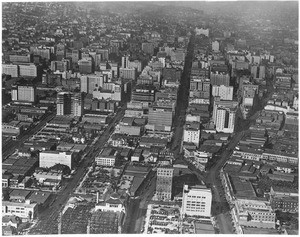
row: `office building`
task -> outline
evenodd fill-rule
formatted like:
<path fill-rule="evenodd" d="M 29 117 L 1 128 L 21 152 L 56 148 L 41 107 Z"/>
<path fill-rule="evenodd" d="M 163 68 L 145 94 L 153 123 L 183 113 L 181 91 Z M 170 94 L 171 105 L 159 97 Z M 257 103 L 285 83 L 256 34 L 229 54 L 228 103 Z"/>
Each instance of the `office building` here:
<path fill-rule="evenodd" d="M 53 72 L 58 71 L 62 72 L 69 71 L 71 68 L 71 64 L 70 60 L 61 59 L 63 60 L 61 61 L 51 61 L 51 69 Z"/>
<path fill-rule="evenodd" d="M 198 216 L 201 218 L 206 219 L 210 219 L 211 215 L 212 195 L 212 191 L 204 186 L 200 185 L 189 187 L 188 185 L 184 185 L 183 189 L 182 204 L 182 209 L 181 213 L 183 217 L 184 215 L 193 216 Z"/>
<path fill-rule="evenodd" d="M 34 219 L 37 217 L 38 205 L 37 203 L 31 203 L 30 200 L 26 200 L 25 202 L 18 202 L 2 201 L 2 214 L 3 216 L 8 215 L 15 215 L 22 219 L 24 222 L 29 221 L 32 219 Z"/>
<path fill-rule="evenodd" d="M 20 76 L 31 77 L 37 77 L 38 73 L 38 70 L 36 65 L 32 64 L 21 65 L 20 63 L 19 68 L 19 70 Z"/>
<path fill-rule="evenodd" d="M 111 69 L 112 75 L 114 78 L 118 78 L 120 76 L 119 73 L 120 75 L 119 68 L 119 64 L 116 62 L 110 62 L 109 65 Z M 131 75 L 130 76 L 134 77 L 136 76 Z M 130 72 L 128 73 L 130 74 Z M 130 75 L 128 75 L 126 75 L 128 76 Z"/>
<path fill-rule="evenodd" d="M 155 99 L 155 87 L 151 85 L 139 85 L 132 91 L 132 94 L 131 98 L 133 102 L 142 102 L 153 103 Z"/>
<path fill-rule="evenodd" d="M 217 85 L 213 85 L 212 88 L 212 95 L 215 96 L 219 96 L 221 100 L 232 100 L 233 98 L 233 87 L 231 86 L 226 86 L 222 85 L 218 86 Z"/>
<path fill-rule="evenodd" d="M 89 74 L 93 72 L 93 67 L 92 58 L 84 58 L 78 61 L 79 71 L 82 74 Z"/>
<path fill-rule="evenodd" d="M 107 49 L 98 49 L 97 48 L 96 53 L 101 55 L 102 61 L 105 61 L 109 59 L 109 50 Z"/>
<path fill-rule="evenodd" d="M 74 63 L 78 63 L 79 60 L 81 56 L 81 54 L 79 50 L 73 49 L 75 50 L 67 51 L 66 54 L 66 58 L 71 58 L 72 60 L 73 65 Z"/>
<path fill-rule="evenodd" d="M 10 55 L 9 56 L 9 61 L 13 63 L 30 63 L 32 58 L 30 54 L 23 55 L 17 54 L 12 54 Z"/>
<path fill-rule="evenodd" d="M 8 64 L 2 64 L 2 73 L 6 75 L 10 75 L 12 77 L 18 77 L 19 75 L 19 70 L 18 65 Z"/>
<path fill-rule="evenodd" d="M 125 79 L 127 79 L 136 80 L 137 74 L 137 69 L 135 68 L 120 68 L 120 78 Z"/>
<path fill-rule="evenodd" d="M 230 82 L 230 77 L 228 73 L 226 72 L 211 71 L 210 75 L 210 79 L 211 85 L 222 85 L 229 86 Z"/>
<path fill-rule="evenodd" d="M 52 151 L 41 151 L 39 155 L 39 167 L 48 168 L 49 168 L 57 164 L 60 164 L 68 166 L 71 170 L 73 169 L 74 155 L 72 152 L 68 152 Z"/>
<path fill-rule="evenodd" d="M 59 61 L 60 61 L 66 57 L 66 48 L 64 44 L 59 43 L 59 44 L 56 45 L 56 60 Z"/>
<path fill-rule="evenodd" d="M 104 83 L 107 82 L 107 75 L 97 74 L 91 74 L 87 75 L 82 75 L 80 78 L 80 83 L 81 92 L 86 92 L 84 93 L 92 94 L 94 90 L 98 90 L 101 87 L 103 87 Z"/>
<path fill-rule="evenodd" d="M 84 103 L 83 101 L 82 94 L 80 93 L 63 92 L 59 92 L 57 95 L 57 115 L 63 116 L 64 115 L 71 115 L 75 117 L 79 117 L 82 116 L 83 112 L 83 107 Z"/>
<path fill-rule="evenodd" d="M 213 122 L 216 123 L 216 112 L 217 108 L 221 107 L 230 108 L 236 108 L 238 106 L 238 102 L 236 101 L 224 101 L 226 100 L 222 101 L 221 102 L 220 97 L 216 97 L 218 96 L 214 97 L 213 114 Z"/>
<path fill-rule="evenodd" d="M 34 55 L 38 55 L 42 57 L 44 59 L 50 60 L 51 56 L 51 50 L 50 48 L 42 47 L 30 47 L 30 52 L 34 54 Z M 53 49 L 52 49 L 53 51 L 55 50 Z"/>
<path fill-rule="evenodd" d="M 156 194 L 157 200 L 162 201 L 169 201 L 171 200 L 172 190 L 172 181 L 173 177 L 174 169 L 170 167 L 159 167 L 157 170 L 156 192 Z"/>
<path fill-rule="evenodd" d="M 24 86 L 18 85 L 20 86 L 14 86 L 12 89 L 12 99 L 13 101 L 17 101 L 32 102 L 32 103 L 36 102 L 36 88 L 35 86 L 25 85 Z"/>
<path fill-rule="evenodd" d="M 200 123 L 198 122 L 187 122 L 184 128 L 183 141 L 186 142 L 195 144 L 195 146 L 199 147 L 200 137 Z"/>
<path fill-rule="evenodd" d="M 215 126 L 216 124 L 216 130 L 219 132 L 229 133 L 233 133 L 234 131 L 235 123 L 235 119 L 236 111 L 233 109 L 231 109 L 223 107 L 218 107 L 216 113 L 216 121 Z"/>
<path fill-rule="evenodd" d="M 133 69 L 135 68 L 137 72 L 141 72 L 143 68 L 142 67 L 142 62 L 138 60 L 133 60 L 135 61 L 128 61 L 128 68 Z"/>
<path fill-rule="evenodd" d="M 121 67 L 124 68 L 129 68 L 129 56 L 123 56 L 122 59 Z"/>
<path fill-rule="evenodd" d="M 57 95 L 57 115 L 61 115 L 61 116 L 65 115 L 69 115 L 71 114 L 71 110 L 72 104 L 71 97 L 72 93 L 70 92 L 59 92 Z"/>
<path fill-rule="evenodd" d="M 82 93 L 72 93 L 71 100 L 72 105 L 71 108 L 71 114 L 75 117 L 81 117 L 83 115 L 84 107 L 83 97 Z"/>
<path fill-rule="evenodd" d="M 148 123 L 146 127 L 147 129 L 161 131 L 171 131 L 173 119 L 173 117 L 175 113 L 175 101 L 169 101 L 171 102 L 166 101 L 168 102 L 155 102 L 149 109 L 148 119 Z"/>
<path fill-rule="evenodd" d="M 96 164 L 99 166 L 107 166 L 111 167 L 114 166 L 116 160 L 118 155 L 118 151 L 112 148 L 108 147 L 106 148 L 104 148 L 101 152 L 95 159 Z"/>

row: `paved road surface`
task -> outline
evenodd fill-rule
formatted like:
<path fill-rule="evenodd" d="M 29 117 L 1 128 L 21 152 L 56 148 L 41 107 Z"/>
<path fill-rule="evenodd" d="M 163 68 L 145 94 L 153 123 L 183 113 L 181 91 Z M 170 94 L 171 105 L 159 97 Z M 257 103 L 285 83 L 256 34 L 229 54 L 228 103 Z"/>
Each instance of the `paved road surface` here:
<path fill-rule="evenodd" d="M 98 140 L 93 146 L 88 148 L 87 153 L 90 153 L 90 155 L 87 155 L 78 168 L 77 171 L 73 177 L 68 183 L 65 188 L 65 189 L 58 193 L 56 199 L 51 206 L 42 212 L 39 216 L 39 220 L 36 226 L 30 230 L 29 234 L 57 234 L 58 229 L 57 220 L 59 216 L 59 213 L 61 209 L 67 202 L 70 197 L 73 193 L 73 191 L 84 176 L 86 172 L 88 167 L 94 162 L 94 158 L 103 147 L 107 141 L 111 133 L 111 128 L 115 126 L 115 123 L 119 121 L 123 117 L 124 113 L 124 106 L 117 114 L 114 118 L 111 124 L 107 127 L 105 131 Z M 97 148 L 93 152 L 92 151 L 93 148 Z"/>
<path fill-rule="evenodd" d="M 53 119 L 55 116 L 55 114 L 48 114 L 34 127 L 28 131 L 18 137 L 16 141 L 13 141 L 13 140 L 9 142 L 2 147 L 2 159 L 4 159 L 8 156 L 12 154 L 15 150 L 21 147 L 26 140 L 37 132 L 46 125 L 46 123 Z"/>

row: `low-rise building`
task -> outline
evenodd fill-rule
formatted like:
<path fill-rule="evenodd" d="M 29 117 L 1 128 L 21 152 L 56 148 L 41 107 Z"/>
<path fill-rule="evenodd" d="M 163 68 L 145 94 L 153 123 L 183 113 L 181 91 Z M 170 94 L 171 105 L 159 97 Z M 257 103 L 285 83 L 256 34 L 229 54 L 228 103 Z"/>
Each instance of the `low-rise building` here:
<path fill-rule="evenodd" d="M 101 152 L 95 159 L 96 164 L 100 166 L 114 166 L 118 153 L 118 151 L 113 148 L 107 147 L 101 151 Z"/>
<path fill-rule="evenodd" d="M 39 153 L 39 161 L 40 167 L 42 167 L 49 168 L 57 164 L 60 164 L 68 166 L 71 169 L 73 169 L 74 161 L 74 153 L 70 152 L 51 151 L 44 151 Z"/>
<path fill-rule="evenodd" d="M 30 200 L 26 200 L 24 203 L 16 202 L 2 201 L 2 215 L 15 215 L 21 218 L 23 219 L 21 220 L 28 220 L 35 219 L 37 214 L 37 204 L 35 203 L 31 203 Z"/>

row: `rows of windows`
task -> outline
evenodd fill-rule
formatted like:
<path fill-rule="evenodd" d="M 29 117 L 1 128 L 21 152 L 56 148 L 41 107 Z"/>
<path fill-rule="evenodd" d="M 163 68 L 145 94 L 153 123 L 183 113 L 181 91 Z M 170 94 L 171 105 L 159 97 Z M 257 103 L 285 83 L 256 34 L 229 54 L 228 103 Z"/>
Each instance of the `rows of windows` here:
<path fill-rule="evenodd" d="M 206 199 L 206 197 L 204 196 L 196 196 L 188 195 L 188 198 L 201 198 Z"/>

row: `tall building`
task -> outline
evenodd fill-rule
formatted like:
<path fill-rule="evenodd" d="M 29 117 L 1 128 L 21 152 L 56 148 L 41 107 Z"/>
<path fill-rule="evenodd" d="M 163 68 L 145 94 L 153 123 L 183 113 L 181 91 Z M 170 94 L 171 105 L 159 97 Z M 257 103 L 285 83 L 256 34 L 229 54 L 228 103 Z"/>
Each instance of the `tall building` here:
<path fill-rule="evenodd" d="M 51 61 L 51 69 L 53 72 L 58 71 L 62 72 L 69 71 L 70 69 L 71 64 L 69 60 L 64 60 L 64 59 L 61 61 Z"/>
<path fill-rule="evenodd" d="M 70 92 L 59 92 L 57 95 L 57 115 L 70 115 L 71 113 L 71 109 L 72 105 L 71 100 L 72 93 Z"/>
<path fill-rule="evenodd" d="M 32 58 L 30 54 L 24 55 L 15 54 L 11 54 L 10 56 L 9 54 L 9 61 L 13 63 L 30 63 Z"/>
<path fill-rule="evenodd" d="M 93 72 L 93 69 L 92 58 L 84 58 L 78 61 L 79 69 L 80 73 L 83 74 L 89 74 Z"/>
<path fill-rule="evenodd" d="M 155 131 L 153 130 L 160 131 L 171 131 L 172 125 L 173 117 L 175 113 L 175 101 L 170 101 L 172 102 L 156 102 L 149 108 L 148 121 L 146 128 Z"/>
<path fill-rule="evenodd" d="M 224 101 L 226 100 L 222 101 L 221 102 L 220 97 L 216 97 L 218 96 L 214 97 L 213 114 L 213 121 L 216 125 L 216 114 L 217 108 L 221 107 L 230 108 L 236 108 L 238 106 L 238 102 L 236 101 Z"/>
<path fill-rule="evenodd" d="M 211 71 L 210 75 L 210 79 L 211 85 L 222 85 L 229 86 L 230 82 L 230 77 L 228 73 L 226 72 Z"/>
<path fill-rule="evenodd" d="M 91 74 L 89 75 L 82 75 L 80 78 L 80 82 L 81 84 L 80 89 L 81 87 L 81 92 L 85 92 L 89 94 L 92 94 L 94 90 L 98 90 L 101 87 L 103 87 L 103 85 L 106 81 L 107 83 L 107 75 L 98 75 Z"/>
<path fill-rule="evenodd" d="M 113 77 L 118 78 L 119 76 L 119 64 L 116 62 L 110 62 L 109 65 L 113 74 Z M 135 77 L 135 76 L 136 75 L 132 76 Z"/>
<path fill-rule="evenodd" d="M 50 60 L 51 56 L 51 50 L 50 48 L 40 47 L 30 47 L 30 52 L 34 54 L 34 55 L 38 55 L 45 59 Z"/>
<path fill-rule="evenodd" d="M 8 64 L 2 64 L 2 73 L 8 75 L 10 75 L 12 77 L 18 77 L 19 75 L 19 70 L 18 65 Z"/>
<path fill-rule="evenodd" d="M 133 60 L 135 61 L 128 61 L 128 68 L 132 69 L 134 68 L 138 71 L 136 72 L 141 72 L 142 70 L 142 62 L 138 60 Z"/>
<path fill-rule="evenodd" d="M 223 107 L 218 107 L 216 113 L 216 121 L 215 126 L 216 124 L 216 130 L 219 132 L 229 133 L 233 133 L 234 131 L 235 121 L 235 117 L 236 111 L 233 109 L 231 109 Z"/>
<path fill-rule="evenodd" d="M 184 185 L 183 189 L 182 210 L 182 216 L 186 215 L 191 216 L 198 216 L 205 219 L 210 219 L 211 215 L 212 195 L 212 194 L 211 190 L 201 185 L 189 187 L 188 185 Z"/>
<path fill-rule="evenodd" d="M 56 60 L 60 61 L 66 57 L 66 48 L 64 44 L 59 43 L 59 44 L 56 45 Z"/>
<path fill-rule="evenodd" d="M 137 85 L 137 86 L 132 92 L 131 98 L 133 102 L 144 102 L 148 104 L 151 103 L 153 103 L 155 99 L 155 87 L 151 85 Z"/>
<path fill-rule="evenodd" d="M 231 86 L 226 86 L 222 85 L 218 86 L 217 85 L 213 85 L 212 90 L 212 95 L 215 96 L 219 96 L 221 100 L 232 100 L 233 98 L 233 87 Z"/>
<path fill-rule="evenodd" d="M 84 107 L 84 103 L 82 93 L 73 93 L 71 99 L 72 104 L 71 109 L 71 114 L 75 117 L 81 117 L 83 114 Z"/>
<path fill-rule="evenodd" d="M 187 122 L 184 128 L 183 141 L 185 142 L 192 143 L 196 146 L 199 147 L 200 137 L 200 123 L 198 122 Z"/>
<path fill-rule="evenodd" d="M 104 61 L 109 59 L 109 50 L 107 49 L 98 49 L 97 48 L 96 53 L 101 55 L 102 60 Z"/>
<path fill-rule="evenodd" d="M 169 201 L 171 200 L 172 190 L 172 186 L 173 172 L 174 172 L 173 168 L 163 167 L 161 167 L 157 169 L 157 173 L 156 192 L 156 196 L 159 201 Z"/>
<path fill-rule="evenodd" d="M 78 63 L 78 62 L 80 58 L 80 51 L 75 49 L 73 50 L 72 50 L 68 52 L 66 52 L 66 57 L 68 58 L 69 56 L 72 60 L 72 63 Z"/>
<path fill-rule="evenodd" d="M 20 76 L 35 77 L 37 77 L 38 73 L 37 68 L 37 66 L 33 64 L 28 64 L 24 65 L 19 65 L 19 70 Z"/>
<path fill-rule="evenodd" d="M 129 68 L 129 56 L 123 56 L 122 58 L 122 62 L 121 67 L 124 68 Z"/>
<path fill-rule="evenodd" d="M 79 117 L 82 116 L 83 112 L 83 108 L 84 102 L 81 93 L 63 92 L 59 92 L 57 96 L 57 115 L 61 115 L 59 116 L 66 115 L 71 115 L 75 117 Z"/>
<path fill-rule="evenodd" d="M 15 101 L 34 102 L 32 103 L 36 102 L 36 90 L 35 86 L 30 86 L 28 85 L 20 86 L 21 85 L 12 88 L 12 100 Z"/>
<path fill-rule="evenodd" d="M 137 69 L 135 68 L 120 68 L 120 78 L 127 79 L 136 80 Z"/>

